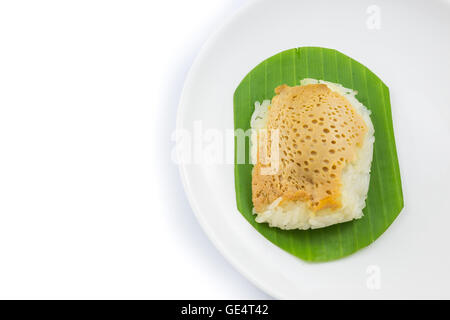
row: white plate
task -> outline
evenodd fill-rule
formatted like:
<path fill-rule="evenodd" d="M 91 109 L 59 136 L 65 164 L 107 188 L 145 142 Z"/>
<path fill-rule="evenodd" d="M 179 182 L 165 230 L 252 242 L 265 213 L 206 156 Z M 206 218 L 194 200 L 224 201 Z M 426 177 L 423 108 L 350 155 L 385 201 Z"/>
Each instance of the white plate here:
<path fill-rule="evenodd" d="M 179 110 L 177 128 L 189 130 L 193 135 L 195 121 L 201 121 L 202 130 L 216 129 L 220 132 L 233 128 L 233 93 L 242 78 L 255 66 L 266 58 L 283 50 L 301 46 L 319 46 L 337 49 L 364 64 L 378 75 L 390 87 L 393 118 L 404 193 L 405 207 L 400 215 L 386 232 L 370 246 L 349 257 L 333 262 L 315 264 L 307 263 L 283 251 L 264 238 L 241 216 L 236 207 L 233 164 L 181 163 L 180 169 L 185 189 L 197 218 L 207 234 L 219 250 L 236 268 L 256 285 L 276 298 L 450 298 L 450 256 L 449 252 L 450 194 L 450 6 L 448 1 L 382 1 L 374 0 L 335 1 L 264 0 L 252 2 L 243 8 L 208 40 L 191 69 L 183 91 Z M 215 139 L 213 135 L 204 139 Z"/>

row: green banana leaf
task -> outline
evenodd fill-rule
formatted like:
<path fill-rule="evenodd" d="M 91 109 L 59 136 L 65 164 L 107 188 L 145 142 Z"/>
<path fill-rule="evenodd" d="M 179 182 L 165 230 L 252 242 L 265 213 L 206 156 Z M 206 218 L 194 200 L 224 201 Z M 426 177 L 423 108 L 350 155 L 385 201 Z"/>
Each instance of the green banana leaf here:
<path fill-rule="evenodd" d="M 234 92 L 234 121 L 235 129 L 249 130 L 251 116 L 254 110 L 254 102 L 273 98 L 275 87 L 282 84 L 298 85 L 302 78 L 314 78 L 342 84 L 344 86 L 358 91 L 357 98 L 372 112 L 371 117 L 375 130 L 375 141 L 369 190 L 364 215 L 361 219 L 313 230 L 284 230 L 270 227 L 265 223 L 257 223 L 252 212 L 251 179 L 252 164 L 239 164 L 236 160 L 236 138 L 235 142 L 235 183 L 237 206 L 240 212 L 251 225 L 267 239 L 284 250 L 306 261 L 321 262 L 333 260 L 347 256 L 372 243 L 391 225 L 403 207 L 403 196 L 392 122 L 389 89 L 376 75 L 363 65 L 336 50 L 316 47 L 302 47 L 284 51 L 265 60 L 248 73 Z"/>

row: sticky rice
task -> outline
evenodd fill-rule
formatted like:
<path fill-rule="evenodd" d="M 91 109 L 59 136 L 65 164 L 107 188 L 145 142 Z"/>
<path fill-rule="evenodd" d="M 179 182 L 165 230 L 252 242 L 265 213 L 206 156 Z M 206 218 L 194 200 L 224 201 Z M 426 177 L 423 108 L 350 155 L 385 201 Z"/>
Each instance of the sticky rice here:
<path fill-rule="evenodd" d="M 275 90 L 278 94 L 274 99 L 255 103 L 255 109 L 251 119 L 252 136 L 251 141 L 251 157 L 254 164 L 252 193 L 254 206 L 253 210 L 257 223 L 267 223 L 272 227 L 284 229 L 314 229 L 361 218 L 369 186 L 374 137 L 374 128 L 370 118 L 370 111 L 356 99 L 356 91 L 346 88 L 339 84 L 313 79 L 303 79 L 299 84 L 304 88 L 281 86 Z M 279 166 L 275 174 L 266 176 L 260 174 L 259 170 L 265 166 L 260 163 L 261 133 L 270 126 L 281 130 L 279 147 L 286 153 L 280 153 Z M 297 93 L 307 95 L 318 104 L 290 104 L 285 101 L 298 101 Z M 311 112 L 309 125 L 300 121 L 307 115 L 303 112 Z M 320 118 L 313 111 L 325 110 Z M 320 150 L 329 150 L 333 154 L 326 154 Z M 287 123 L 281 118 L 288 116 Z M 277 110 L 271 109 L 276 104 Z M 313 97 L 316 92 L 319 98 Z M 279 112 L 278 116 L 272 113 Z"/>

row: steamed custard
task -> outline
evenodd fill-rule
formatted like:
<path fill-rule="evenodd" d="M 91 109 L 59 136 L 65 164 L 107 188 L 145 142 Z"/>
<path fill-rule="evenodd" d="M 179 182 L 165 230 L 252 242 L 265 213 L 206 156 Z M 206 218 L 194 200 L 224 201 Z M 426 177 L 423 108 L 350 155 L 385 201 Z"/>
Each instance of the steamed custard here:
<path fill-rule="evenodd" d="M 287 200 L 304 202 L 310 210 L 314 212 L 324 209 L 336 210 L 342 207 L 341 196 L 342 178 L 342 172 L 346 165 L 357 160 L 358 149 L 363 143 L 367 128 L 363 118 L 343 95 L 331 90 L 326 84 L 310 84 L 306 85 L 290 87 L 286 85 L 279 86 L 275 90 L 276 95 L 272 100 L 267 116 L 268 140 L 258 139 L 258 155 L 252 175 L 252 198 L 255 212 L 262 212 L 276 200 L 281 198 L 280 203 Z M 275 174 L 262 174 L 260 169 L 271 165 L 261 160 L 259 155 L 263 151 L 271 157 L 271 134 L 272 130 L 278 130 L 278 140 L 279 168 Z"/>

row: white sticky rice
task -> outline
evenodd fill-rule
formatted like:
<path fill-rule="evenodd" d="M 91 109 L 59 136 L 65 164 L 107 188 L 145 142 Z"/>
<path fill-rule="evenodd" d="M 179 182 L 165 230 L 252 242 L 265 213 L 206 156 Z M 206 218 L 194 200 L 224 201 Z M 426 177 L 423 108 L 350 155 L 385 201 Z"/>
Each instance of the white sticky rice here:
<path fill-rule="evenodd" d="M 360 218 L 362 217 L 370 181 L 370 170 L 373 152 L 374 134 L 374 128 L 370 118 L 370 111 L 361 103 L 355 97 L 357 92 L 351 89 L 345 88 L 342 85 L 321 80 L 311 79 L 304 79 L 300 81 L 300 85 L 315 84 L 326 84 L 329 88 L 345 97 L 351 104 L 357 113 L 361 115 L 365 122 L 367 127 L 367 131 L 363 145 L 358 150 L 356 160 L 352 163 L 348 163 L 343 170 L 341 178 L 342 183 L 341 190 L 341 196 L 342 208 L 333 211 L 329 209 L 322 210 L 315 212 L 309 209 L 306 203 L 301 201 L 284 201 L 280 204 L 282 197 L 278 198 L 272 203 L 262 212 L 258 213 L 253 210 L 253 213 L 257 215 L 256 220 L 259 223 L 267 223 L 272 227 L 277 227 L 283 229 L 310 229 L 320 228 Z M 252 137 L 251 156 L 253 163 L 255 163 L 257 146 L 257 130 L 266 128 L 268 110 L 271 100 L 265 100 L 261 103 L 255 101 L 255 110 L 251 118 Z"/>

